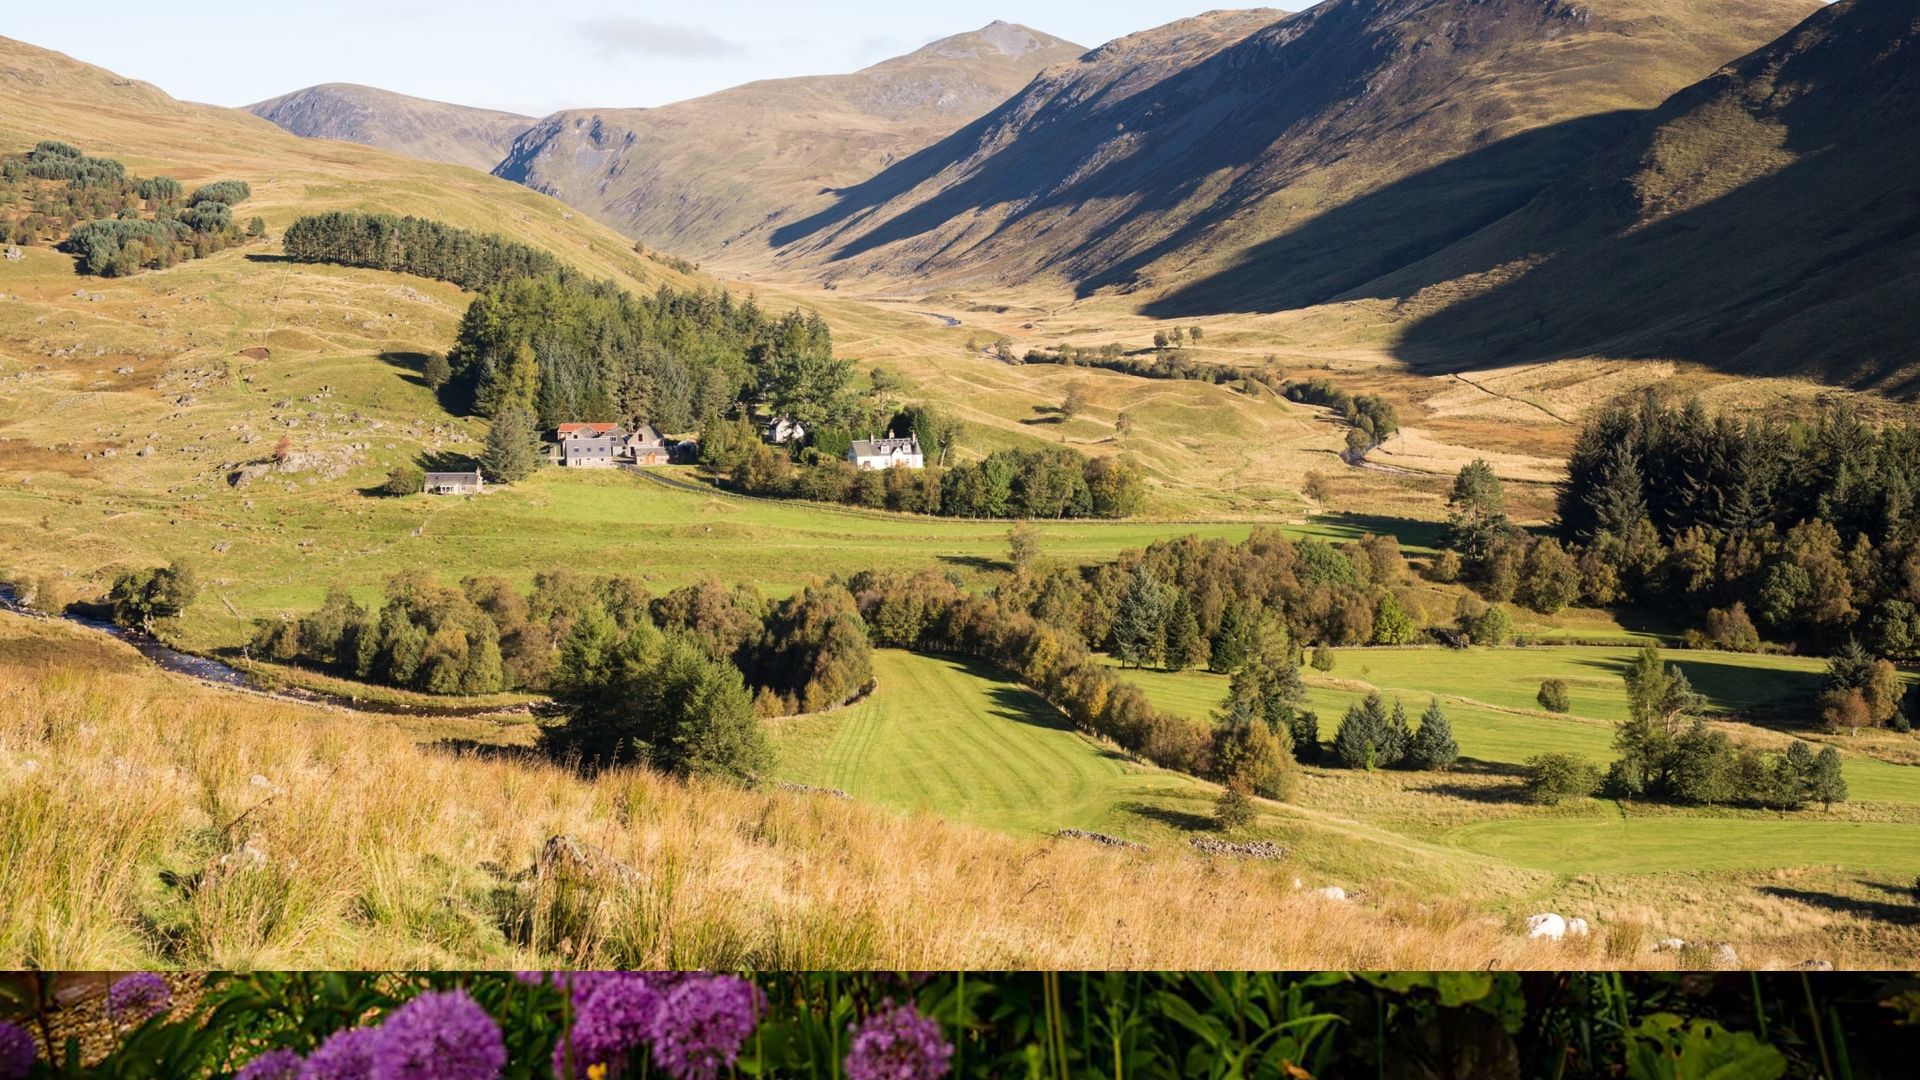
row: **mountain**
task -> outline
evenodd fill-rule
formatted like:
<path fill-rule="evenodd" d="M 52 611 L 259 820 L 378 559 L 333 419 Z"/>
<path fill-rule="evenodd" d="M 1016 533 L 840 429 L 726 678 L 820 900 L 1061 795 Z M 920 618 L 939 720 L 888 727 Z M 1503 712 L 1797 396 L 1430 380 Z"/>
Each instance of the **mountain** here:
<path fill-rule="evenodd" d="M 1804 374 L 1905 395 L 1920 391 L 1920 76 L 1920 10 L 1912 0 L 1840 0 L 1765 47 L 1675 95 L 1575 176 L 1549 189 L 1518 215 L 1362 291 L 1366 295 L 1412 296 L 1433 283 L 1487 280 L 1488 286 L 1425 316 L 1404 337 L 1402 354 L 1421 363 L 1454 364 L 1476 357 L 1517 361 L 1569 355 L 1654 356 L 1689 359 L 1748 374 Z"/>
<path fill-rule="evenodd" d="M 515 138 L 533 126 L 536 119 L 509 113 L 448 104 L 354 84 L 324 83 L 245 107 L 248 111 L 305 138 L 335 139 L 379 147 L 412 157 L 491 171 L 507 154 Z"/>
<path fill-rule="evenodd" d="M 635 254 L 630 241 L 541 194 L 468 168 L 416 160 L 380 148 L 302 139 L 246 111 L 176 100 L 157 87 L 23 42 L 0 36 L 0 148 L 19 153 L 45 138 L 66 141 L 91 154 L 118 159 L 135 174 L 173 176 L 189 188 L 224 177 L 247 181 L 253 190 L 242 215 L 261 215 L 275 237 L 298 215 L 338 209 L 422 215 L 462 228 L 496 233 L 542 248 L 595 277 L 613 277 L 629 288 L 651 290 L 666 282 L 681 288 L 711 280 L 684 275 L 671 265 Z M 233 254 L 231 270 L 242 277 L 283 274 L 282 267 Z"/>
<path fill-rule="evenodd" d="M 547 117 L 517 139 L 495 173 L 555 196 L 647 244 L 703 257 L 726 255 L 730 263 L 764 262 L 767 230 L 830 205 L 835 190 L 866 180 L 891 164 L 935 142 L 1003 102 L 1049 65 L 1073 60 L 1083 47 L 1021 26 L 996 21 L 977 31 L 943 39 L 852 74 L 759 81 L 655 109 L 568 110 Z"/>
<path fill-rule="evenodd" d="M 1277 308 L 1317 302 L 1433 252 L 1516 209 L 1622 132 L 1636 113 L 1794 25 L 1818 5 L 1804 0 L 1327 0 L 1304 12 L 1217 12 L 1128 36 L 1042 74 L 1022 93 L 941 143 L 838 195 L 828 209 L 773 232 L 781 264 L 821 276 L 874 275 L 923 283 L 1052 281 L 1087 293 L 1104 288 L 1141 293 L 1155 315 Z M 1365 199 L 1366 213 L 1328 217 Z"/>

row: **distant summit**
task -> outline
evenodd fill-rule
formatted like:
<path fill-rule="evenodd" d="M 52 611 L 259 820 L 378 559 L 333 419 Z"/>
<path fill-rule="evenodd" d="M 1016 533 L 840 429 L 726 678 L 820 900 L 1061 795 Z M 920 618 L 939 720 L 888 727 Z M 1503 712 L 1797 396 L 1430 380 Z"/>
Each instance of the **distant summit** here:
<path fill-rule="evenodd" d="M 925 149 L 1005 101 L 1049 66 L 1073 61 L 1084 47 L 1019 25 L 997 21 L 979 30 L 942 39 L 850 74 L 759 81 L 657 108 L 568 110 L 548 116 L 518 138 L 494 172 L 559 198 L 647 244 L 698 257 L 722 257 L 734 265 L 755 265 L 769 260 L 768 232 L 832 205 L 834 192 L 868 180 L 882 170 Z"/>
<path fill-rule="evenodd" d="M 1636 114 L 1781 33 L 1819 7 L 1809 0 L 1328 0 L 1296 15 L 1274 10 L 1212 12 L 1121 38 L 1043 73 L 1006 103 L 927 150 L 835 195 L 822 211 L 772 230 L 777 264 L 827 278 L 871 277 L 923 287 L 983 281 L 1137 293 L 1160 316 L 1301 306 L 1325 300 L 1428 255 L 1519 208 L 1622 132 Z"/>
<path fill-rule="evenodd" d="M 534 118 L 428 100 L 356 84 L 329 83 L 310 87 L 246 107 L 250 111 L 301 137 L 342 140 L 380 147 L 416 158 L 463 165 L 489 172 L 504 158 L 514 138 L 536 123 Z"/>

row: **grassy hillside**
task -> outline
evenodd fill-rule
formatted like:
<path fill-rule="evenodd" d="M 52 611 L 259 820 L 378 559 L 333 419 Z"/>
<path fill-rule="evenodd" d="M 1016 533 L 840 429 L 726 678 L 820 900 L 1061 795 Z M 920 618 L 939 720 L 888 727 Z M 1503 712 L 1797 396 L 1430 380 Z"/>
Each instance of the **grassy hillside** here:
<path fill-rule="evenodd" d="M 67 141 L 94 155 L 119 159 L 138 175 L 171 175 L 189 187 L 222 177 L 246 180 L 254 191 L 244 213 L 262 215 L 275 236 L 297 215 L 318 210 L 345 209 L 420 215 L 544 247 L 584 271 L 650 290 L 662 282 L 685 284 L 691 279 L 633 253 L 631 242 L 546 197 L 463 167 L 423 162 L 377 148 L 301 139 L 244 111 L 177 101 L 157 88 L 16 40 L 0 38 L 0 55 L 9 92 L 0 96 L 0 142 L 19 150 L 49 138 Z M 285 268 L 248 263 L 231 269 L 259 271 L 245 280 L 269 296 Z"/>
<path fill-rule="evenodd" d="M 1584 171 L 1541 196 L 1521 213 L 1410 269 L 1360 290 L 1364 295 L 1412 295 L 1426 317 L 1408 330 L 1398 352 L 1417 363 L 1510 362 L 1573 355 L 1684 357 L 1743 374 L 1797 373 L 1910 396 L 1920 382 L 1920 326 L 1909 298 L 1920 288 L 1920 74 L 1920 35 L 1903 0 L 1841 0 L 1775 42 L 1672 97 Z M 1415 291 L 1448 279 L 1479 284 L 1451 294 L 1441 285 L 1424 298 Z"/>
<path fill-rule="evenodd" d="M 1319 301 L 1432 251 L 1507 213 L 1578 164 L 1621 127 L 1622 112 L 1653 107 L 1669 93 L 1777 35 L 1813 9 L 1805 0 L 1613 0 L 1577 8 L 1534 0 L 1498 2 L 1335 0 L 1282 19 L 1279 12 L 1213 13 L 1120 39 L 1050 72 L 993 114 L 841 196 L 830 210 L 775 232 L 785 266 L 805 266 L 814 277 L 882 276 L 920 281 L 1066 282 L 1084 294 L 1110 285 L 1152 300 L 1148 311 L 1164 316 L 1296 306 Z"/>
<path fill-rule="evenodd" d="M 760 81 L 657 108 L 570 110 L 552 114 L 515 141 L 497 174 L 554 195 L 647 244 L 751 268 L 766 263 L 768 231 L 830 204 L 833 191 L 861 183 L 891 164 L 908 157 L 1003 102 L 1044 68 L 1074 59 L 1084 47 L 1023 27 L 997 21 L 977 31 L 951 36 L 851 74 Z"/>
<path fill-rule="evenodd" d="M 535 124 L 535 118 L 417 98 L 365 86 L 331 83 L 310 87 L 245 107 L 249 111 L 301 137 L 340 140 L 379 147 L 414 158 L 461 165 L 489 173 L 507 154 L 515 138 Z"/>
<path fill-rule="evenodd" d="M 13 968 L 571 966 L 752 968 L 1154 967 L 1459 967 L 1495 956 L 1506 966 L 1547 966 L 1563 953 L 1513 934 L 1505 919 L 1455 907 L 1426 913 L 1409 896 L 1331 905 L 1292 888 L 1287 866 L 1192 858 L 1177 849 L 1122 853 L 1083 842 L 1017 838 L 828 797 L 681 785 L 640 771 L 606 775 L 592 783 L 534 759 L 460 749 L 489 736 L 489 724 L 331 714 L 183 684 L 154 673 L 3 666 L 0 685 L 0 890 L 36 901 L 0 907 L 0 954 Z M 538 850 L 554 834 L 569 834 L 642 871 L 632 889 L 550 891 L 530 874 Z M 0 615 L 0 640 L 83 633 Z"/>

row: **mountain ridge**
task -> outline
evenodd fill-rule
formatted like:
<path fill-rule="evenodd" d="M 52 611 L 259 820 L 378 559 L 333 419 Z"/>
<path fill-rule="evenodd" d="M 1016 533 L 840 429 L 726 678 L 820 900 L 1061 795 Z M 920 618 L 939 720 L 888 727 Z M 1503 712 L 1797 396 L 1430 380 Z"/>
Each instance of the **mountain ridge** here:
<path fill-rule="evenodd" d="M 1082 54 L 1084 47 L 1022 26 L 997 21 L 977 31 L 955 35 L 849 74 L 758 81 L 651 109 L 571 109 L 548 116 L 518 138 L 494 174 L 558 197 L 649 245 L 756 266 L 768 260 L 744 241 L 773 222 L 810 212 L 833 190 L 866 180 L 1002 102 L 1048 65 Z"/>
<path fill-rule="evenodd" d="M 1319 251 L 1265 265 L 1245 261 L 1254 248 L 1333 208 L 1415 173 L 1523 135 L 1533 144 L 1452 192 L 1439 191 L 1353 240 L 1353 251 L 1397 244 L 1402 265 L 1510 212 L 1622 131 L 1629 113 L 1653 107 L 1672 92 L 1787 29 L 1816 6 L 1808 0 L 1610 0 L 1581 7 L 1553 0 L 1328 0 L 1304 12 L 1217 34 L 1203 49 L 1191 49 L 1189 20 L 1124 38 L 1044 73 L 1008 103 L 924 153 L 907 176 L 898 164 L 808 220 L 774 233 L 780 266 L 824 278 L 872 276 L 921 284 L 1058 282 L 1084 296 L 1105 289 L 1164 297 L 1197 280 L 1208 285 L 1156 313 L 1171 315 L 1311 304 L 1378 275 L 1380 266 Z"/>
<path fill-rule="evenodd" d="M 358 84 L 322 83 L 243 107 L 247 110 L 300 137 L 334 139 L 371 145 L 420 159 L 464 165 L 489 173 L 506 155 L 516 137 L 534 125 L 537 118 L 425 99 Z"/>

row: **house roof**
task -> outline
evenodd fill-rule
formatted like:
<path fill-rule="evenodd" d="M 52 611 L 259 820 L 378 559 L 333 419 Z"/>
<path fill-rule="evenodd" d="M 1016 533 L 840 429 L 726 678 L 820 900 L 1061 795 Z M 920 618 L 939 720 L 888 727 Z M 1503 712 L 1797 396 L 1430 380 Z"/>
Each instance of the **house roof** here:
<path fill-rule="evenodd" d="M 892 456 L 898 454 L 920 454 L 921 450 L 916 436 L 911 435 L 903 438 L 890 438 L 852 441 L 851 452 L 855 457 L 869 457 Z"/>
<path fill-rule="evenodd" d="M 558 425 L 557 431 L 562 438 L 573 436 L 602 436 L 618 433 L 620 429 L 618 423 L 602 422 L 590 423 L 565 423 Z"/>
<path fill-rule="evenodd" d="M 440 484 L 469 483 L 478 484 L 481 480 L 480 470 L 475 470 L 461 472 L 429 472 L 425 474 L 425 483 L 429 485 Z"/>
<path fill-rule="evenodd" d="M 636 430 L 627 436 L 627 441 L 630 445 L 647 446 L 665 446 L 665 437 L 656 428 L 649 424 L 640 424 Z"/>

